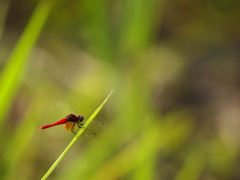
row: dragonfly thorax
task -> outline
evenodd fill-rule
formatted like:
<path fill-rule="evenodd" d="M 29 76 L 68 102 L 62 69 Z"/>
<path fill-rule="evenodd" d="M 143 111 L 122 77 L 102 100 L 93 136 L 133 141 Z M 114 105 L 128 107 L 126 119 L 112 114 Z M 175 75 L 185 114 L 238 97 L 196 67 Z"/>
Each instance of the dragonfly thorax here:
<path fill-rule="evenodd" d="M 78 122 L 83 122 L 84 118 L 82 115 L 78 115 L 78 116 L 74 114 L 69 114 L 65 119 L 67 120 L 65 121 Z"/>

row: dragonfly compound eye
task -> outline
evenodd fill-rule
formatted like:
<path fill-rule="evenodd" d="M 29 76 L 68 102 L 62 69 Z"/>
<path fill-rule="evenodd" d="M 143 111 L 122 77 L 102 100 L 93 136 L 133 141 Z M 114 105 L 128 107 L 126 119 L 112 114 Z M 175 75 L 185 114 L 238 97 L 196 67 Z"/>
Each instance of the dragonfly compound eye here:
<path fill-rule="evenodd" d="M 78 117 L 79 122 L 83 122 L 84 118 L 84 116 L 80 115 Z"/>

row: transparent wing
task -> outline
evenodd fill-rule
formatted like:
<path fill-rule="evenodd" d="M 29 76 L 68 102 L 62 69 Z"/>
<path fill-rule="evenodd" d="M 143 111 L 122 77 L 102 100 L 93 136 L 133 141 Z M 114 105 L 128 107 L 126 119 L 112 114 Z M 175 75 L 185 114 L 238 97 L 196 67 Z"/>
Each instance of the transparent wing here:
<path fill-rule="evenodd" d="M 88 128 L 91 129 L 95 130 L 96 132 L 101 131 L 104 129 L 105 125 L 103 122 L 93 120 L 89 125 Z"/>
<path fill-rule="evenodd" d="M 93 120 L 84 131 L 83 134 L 85 136 L 89 138 L 93 138 L 97 137 L 98 134 L 102 131 L 105 126 L 105 124 L 104 123 L 99 121 L 95 121 Z M 83 124 L 78 124 L 78 128 L 81 128 Z M 76 125 L 75 128 L 77 128 Z"/>

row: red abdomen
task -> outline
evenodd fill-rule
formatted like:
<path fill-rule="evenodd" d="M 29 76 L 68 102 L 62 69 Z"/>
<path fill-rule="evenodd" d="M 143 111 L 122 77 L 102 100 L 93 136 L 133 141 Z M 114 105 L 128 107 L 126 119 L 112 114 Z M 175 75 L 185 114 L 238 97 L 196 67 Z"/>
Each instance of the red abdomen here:
<path fill-rule="evenodd" d="M 61 119 L 63 120 L 60 120 L 54 123 L 40 127 L 39 129 L 44 129 L 54 126 L 62 124 L 64 124 L 68 121 L 65 119 Z"/>

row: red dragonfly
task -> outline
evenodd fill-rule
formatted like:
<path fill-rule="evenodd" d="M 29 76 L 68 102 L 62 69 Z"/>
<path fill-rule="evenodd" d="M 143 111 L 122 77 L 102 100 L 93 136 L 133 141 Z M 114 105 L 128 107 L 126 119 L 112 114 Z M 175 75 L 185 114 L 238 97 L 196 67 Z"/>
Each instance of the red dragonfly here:
<path fill-rule="evenodd" d="M 64 127 L 65 129 L 70 131 L 70 129 L 75 136 L 76 134 L 76 132 L 74 130 L 75 125 L 78 124 L 76 125 L 80 128 L 84 125 L 83 120 L 84 122 L 84 117 L 81 115 L 76 115 L 72 113 L 70 114 L 63 119 L 60 120 L 54 123 L 40 127 L 39 129 L 44 129 L 52 127 L 57 125 L 64 124 Z M 96 134 L 92 132 L 92 133 L 95 137 Z"/>

